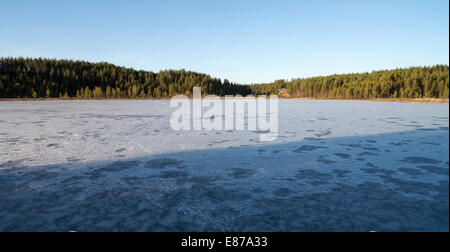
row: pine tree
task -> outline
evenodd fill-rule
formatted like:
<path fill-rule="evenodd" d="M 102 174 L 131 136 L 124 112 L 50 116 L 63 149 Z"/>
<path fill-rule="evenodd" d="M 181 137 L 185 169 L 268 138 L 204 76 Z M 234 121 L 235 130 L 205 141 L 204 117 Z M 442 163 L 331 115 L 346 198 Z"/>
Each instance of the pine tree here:
<path fill-rule="evenodd" d="M 34 98 L 38 98 L 38 94 L 33 88 L 32 90 L 32 97 Z"/>
<path fill-rule="evenodd" d="M 93 93 L 93 97 L 97 99 L 103 98 L 105 97 L 103 92 L 101 88 L 99 87 L 95 87 Z"/>
<path fill-rule="evenodd" d="M 112 94 L 111 87 L 109 86 L 107 86 L 106 91 L 106 98 L 111 98 Z"/>
<path fill-rule="evenodd" d="M 69 97 L 67 90 L 64 94 L 65 95 L 61 98 L 68 100 L 66 99 L 70 99 L 70 95 Z"/>
<path fill-rule="evenodd" d="M 92 98 L 92 93 L 90 89 L 88 88 L 90 87 L 86 87 L 85 90 L 84 94 L 84 98 L 88 98 L 86 99 Z"/>
<path fill-rule="evenodd" d="M 0 97 L 2 97 L 6 95 L 5 93 L 4 86 L 3 82 L 0 80 Z"/>
<path fill-rule="evenodd" d="M 50 98 L 51 96 L 51 92 L 48 87 L 46 90 L 46 98 Z"/>

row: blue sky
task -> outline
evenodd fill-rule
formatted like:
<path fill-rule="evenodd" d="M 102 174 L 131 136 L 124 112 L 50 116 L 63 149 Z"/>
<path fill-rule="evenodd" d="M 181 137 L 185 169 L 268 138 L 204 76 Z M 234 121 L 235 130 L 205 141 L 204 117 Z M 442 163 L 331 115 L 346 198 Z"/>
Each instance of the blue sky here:
<path fill-rule="evenodd" d="M 278 79 L 286 79 L 342 73 L 360 72 L 401 67 L 441 64 L 449 64 L 449 0 L 432 0 L 358 1 L 344 0 L 340 1 L 210 0 L 100 1 L 44 1 L 2 0 L 0 7 L 0 57 L 15 56 L 57 58 L 93 61 L 104 61 L 137 69 L 156 71 L 167 69 L 185 69 L 209 74 L 216 77 L 242 83 L 269 82 Z"/>

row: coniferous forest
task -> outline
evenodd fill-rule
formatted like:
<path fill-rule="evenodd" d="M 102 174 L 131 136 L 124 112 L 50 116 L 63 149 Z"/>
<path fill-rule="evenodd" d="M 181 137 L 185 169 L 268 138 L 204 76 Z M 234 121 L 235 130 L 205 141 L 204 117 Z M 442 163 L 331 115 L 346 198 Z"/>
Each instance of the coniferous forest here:
<path fill-rule="evenodd" d="M 41 59 L 7 58 L 0 58 L 0 97 L 14 98 L 19 97 L 38 98 L 42 97 L 47 98 L 144 98 L 159 98 L 170 97 L 177 94 L 191 95 L 193 86 L 201 86 L 203 92 L 222 96 L 239 94 L 246 95 L 250 93 L 249 86 L 238 85 L 202 74 L 183 70 L 168 70 L 157 73 L 142 71 L 136 71 L 132 69 L 120 67 L 106 63 L 92 63 L 80 61 Z"/>
<path fill-rule="evenodd" d="M 296 98 L 337 98 L 358 99 L 381 98 L 449 98 L 449 69 L 447 65 L 438 65 L 430 67 L 415 67 L 366 73 L 333 75 L 329 76 L 299 79 L 287 81 L 281 80 L 266 84 L 241 85 L 209 76 L 209 75 L 182 70 L 167 70 L 156 73 L 120 67 L 107 63 L 92 63 L 81 61 L 46 59 L 16 58 L 0 58 L 0 98 L 77 98 L 81 99 L 124 98 L 161 98 L 170 97 L 177 94 L 184 94 L 190 96 L 194 86 L 201 86 L 203 94 L 212 94 L 222 96 L 239 94 L 245 96 L 249 94 L 260 95 L 276 94 Z"/>

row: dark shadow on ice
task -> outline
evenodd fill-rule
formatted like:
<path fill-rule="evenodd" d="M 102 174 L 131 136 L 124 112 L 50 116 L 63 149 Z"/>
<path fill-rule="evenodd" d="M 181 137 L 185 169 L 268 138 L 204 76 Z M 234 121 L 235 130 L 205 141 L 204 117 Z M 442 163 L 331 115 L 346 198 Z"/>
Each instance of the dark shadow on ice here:
<path fill-rule="evenodd" d="M 449 157 L 448 128 L 437 130 L 419 130 L 388 134 L 327 139 L 305 139 L 305 141 L 174 153 L 93 163 L 82 163 L 76 158 L 70 159 L 75 163 L 37 167 L 23 167 L 21 160 L 0 163 L 0 231 L 235 231 L 449 231 Z M 125 149 L 117 149 L 118 154 Z"/>

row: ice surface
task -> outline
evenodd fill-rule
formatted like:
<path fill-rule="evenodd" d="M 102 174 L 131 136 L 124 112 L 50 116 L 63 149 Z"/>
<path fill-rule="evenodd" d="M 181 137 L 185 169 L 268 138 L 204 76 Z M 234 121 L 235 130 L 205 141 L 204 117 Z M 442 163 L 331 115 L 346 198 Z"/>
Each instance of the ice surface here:
<path fill-rule="evenodd" d="M 258 141 L 260 132 L 238 131 L 189 131 L 175 132 L 170 127 L 169 119 L 173 109 L 169 108 L 169 101 L 78 101 L 0 102 L 0 231 L 103 231 L 385 231 L 448 231 L 449 141 L 449 104 L 426 104 L 349 101 L 305 101 L 279 100 L 279 138 L 276 142 L 264 143 Z"/>

